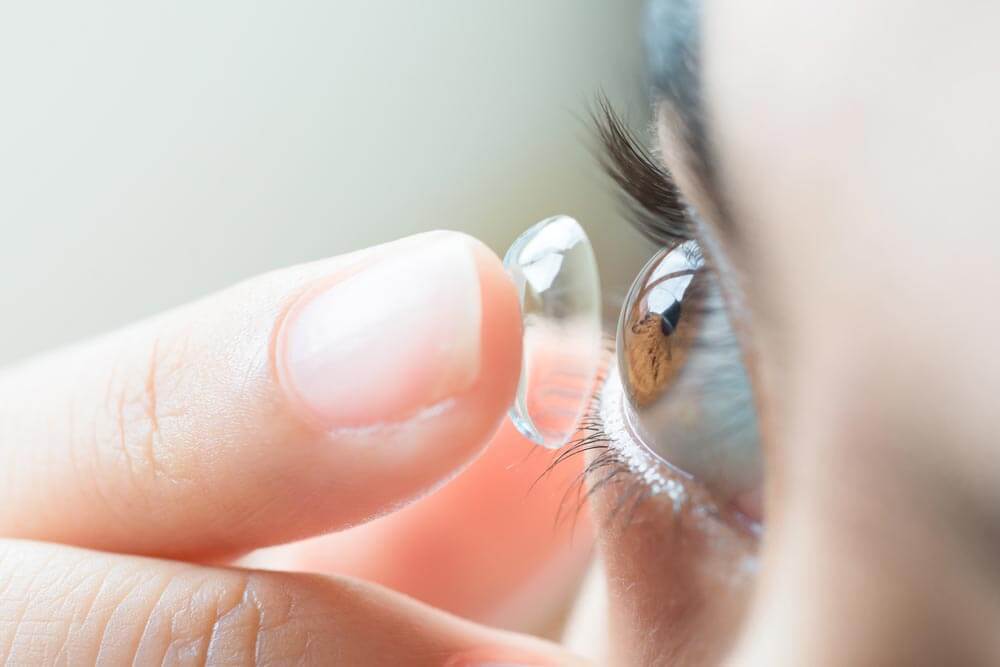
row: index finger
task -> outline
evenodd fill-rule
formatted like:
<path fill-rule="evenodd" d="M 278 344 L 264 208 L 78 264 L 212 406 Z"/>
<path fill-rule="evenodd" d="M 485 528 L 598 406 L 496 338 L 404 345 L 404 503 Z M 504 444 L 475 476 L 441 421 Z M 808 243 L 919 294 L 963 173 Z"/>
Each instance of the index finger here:
<path fill-rule="evenodd" d="M 520 320 L 516 294 L 496 257 L 478 241 L 457 233 L 434 233 L 357 254 L 275 272 L 96 341 L 76 346 L 0 374 L 0 456 L 7 479 L 0 487 L 0 535 L 61 542 L 105 550 L 184 558 L 216 558 L 361 522 L 419 496 L 452 475 L 484 447 L 504 416 L 519 374 Z"/>

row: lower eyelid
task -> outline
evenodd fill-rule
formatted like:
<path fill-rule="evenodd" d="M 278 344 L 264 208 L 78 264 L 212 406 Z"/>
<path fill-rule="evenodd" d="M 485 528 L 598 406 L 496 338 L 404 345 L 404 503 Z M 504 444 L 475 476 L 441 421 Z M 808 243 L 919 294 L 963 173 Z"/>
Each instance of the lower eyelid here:
<path fill-rule="evenodd" d="M 694 524 L 737 525 L 742 533 L 759 534 L 759 512 L 747 515 L 740 506 L 728 502 L 720 506 L 716 495 L 710 492 L 704 482 L 673 466 L 642 442 L 626 421 L 626 407 L 628 403 L 619 370 L 616 333 L 620 323 L 615 320 L 603 336 L 604 355 L 591 404 L 579 427 L 576 439 L 568 443 L 559 453 L 552 465 L 581 454 L 585 456 L 584 472 L 577 486 L 567 489 L 566 497 L 569 506 L 579 489 L 585 497 L 600 494 L 607 497 L 611 486 L 614 492 L 609 501 L 614 509 L 612 519 L 628 521 L 640 504 L 648 500 L 655 501 L 650 510 L 660 515 L 688 516 L 695 519 Z M 605 304 L 609 308 L 619 308 L 624 299 L 620 297 Z M 700 357 L 710 357 L 717 349 L 699 351 Z M 572 513 L 572 507 L 564 506 L 559 514 Z"/>
<path fill-rule="evenodd" d="M 717 505 L 708 491 L 697 481 L 665 463 L 646 449 L 631 433 L 625 422 L 623 409 L 624 391 L 616 368 L 610 368 L 597 393 L 585 431 L 589 433 L 573 444 L 560 458 L 582 452 L 589 454 L 585 473 L 592 494 L 623 472 L 629 477 L 629 486 L 620 492 L 624 503 L 634 505 L 650 499 L 666 499 L 669 510 L 676 515 L 692 515 L 703 529 L 710 531 L 712 524 L 738 524 L 741 530 L 752 535 L 760 535 L 760 525 L 730 511 L 725 511 Z"/>
<path fill-rule="evenodd" d="M 679 475 L 671 475 L 667 467 L 649 452 L 632 437 L 624 421 L 623 405 L 624 393 L 618 373 L 616 369 L 609 372 L 599 393 L 595 412 L 599 415 L 609 446 L 631 474 L 648 487 L 649 494 L 655 496 L 664 495 L 672 501 L 674 511 L 679 511 L 688 499 L 688 494 L 684 484 L 678 479 Z"/>

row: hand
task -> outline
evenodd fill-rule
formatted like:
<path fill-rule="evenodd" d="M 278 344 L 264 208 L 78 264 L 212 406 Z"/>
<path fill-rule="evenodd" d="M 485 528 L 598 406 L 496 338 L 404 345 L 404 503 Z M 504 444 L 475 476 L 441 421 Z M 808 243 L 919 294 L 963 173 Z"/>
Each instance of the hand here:
<path fill-rule="evenodd" d="M 103 338 L 71 347 L 0 373 L 0 557 L 0 654 L 8 664 L 297 663 L 363 665 L 565 664 L 572 659 L 545 642 L 475 625 L 362 581 L 195 565 L 224 562 L 257 548 L 351 526 L 392 511 L 449 479 L 483 449 L 502 419 L 518 377 L 521 327 L 516 296 L 496 257 L 476 241 L 455 233 L 431 233 L 340 257 L 271 273 Z"/>

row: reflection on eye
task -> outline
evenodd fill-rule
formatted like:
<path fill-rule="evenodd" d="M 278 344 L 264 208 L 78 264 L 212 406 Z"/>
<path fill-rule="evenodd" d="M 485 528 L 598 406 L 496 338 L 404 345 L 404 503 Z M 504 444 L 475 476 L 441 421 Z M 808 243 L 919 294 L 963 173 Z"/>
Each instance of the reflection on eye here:
<path fill-rule="evenodd" d="M 654 402 L 671 383 L 683 366 L 698 329 L 698 313 L 680 315 L 692 307 L 695 298 L 693 281 L 702 264 L 694 242 L 687 242 L 657 261 L 642 285 L 637 283 L 629 300 L 642 306 L 624 311 L 621 332 L 625 342 L 620 349 L 625 356 L 622 366 L 631 398 L 636 406 L 644 407 Z M 693 294 L 691 299 L 686 298 L 689 290 Z"/>
<path fill-rule="evenodd" d="M 749 381 L 736 338 L 730 324 L 715 277 L 705 264 L 697 242 L 688 241 L 658 253 L 640 273 L 629 292 L 619 322 L 617 336 L 618 368 L 625 394 L 623 419 L 631 435 L 651 452 L 672 467 L 704 483 L 724 503 L 738 503 L 759 491 L 762 465 L 755 412 Z"/>

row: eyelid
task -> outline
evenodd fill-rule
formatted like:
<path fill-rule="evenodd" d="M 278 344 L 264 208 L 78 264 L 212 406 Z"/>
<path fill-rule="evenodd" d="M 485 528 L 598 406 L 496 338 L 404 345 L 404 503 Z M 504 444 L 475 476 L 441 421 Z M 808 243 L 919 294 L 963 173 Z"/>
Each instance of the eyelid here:
<path fill-rule="evenodd" d="M 563 506 L 557 516 L 557 521 L 572 516 L 572 501 L 575 497 L 581 504 L 593 494 L 605 493 L 610 486 L 616 486 L 613 511 L 608 513 L 607 520 L 628 523 L 636 510 L 647 500 L 665 499 L 676 516 L 689 515 L 705 532 L 714 532 L 714 527 L 724 523 L 750 538 L 760 537 L 761 525 L 738 507 L 722 507 L 701 483 L 662 461 L 631 436 L 625 422 L 623 409 L 624 393 L 617 370 L 613 368 L 608 371 L 595 396 L 588 414 L 581 425 L 580 437 L 559 453 L 550 466 L 554 467 L 566 460 L 582 454 L 587 456 L 585 468 L 575 484 L 566 491 Z"/>
<path fill-rule="evenodd" d="M 627 520 L 646 499 L 659 496 L 668 500 L 673 512 L 694 512 L 702 520 L 724 523 L 753 535 L 759 533 L 761 513 L 740 503 L 738 499 L 709 488 L 707 480 L 683 471 L 651 449 L 651 445 L 638 437 L 629 423 L 625 407 L 626 397 L 618 365 L 614 339 L 609 336 L 605 338 L 608 365 L 603 367 L 599 388 L 579 429 L 578 439 L 562 450 L 553 463 L 557 465 L 562 461 L 582 453 L 587 453 L 588 463 L 579 483 L 586 487 L 584 498 L 613 484 L 622 500 L 611 518 Z M 706 346 L 699 341 L 697 357 L 716 359 L 720 351 L 714 343 Z M 570 488 L 565 498 L 579 497 Z M 715 279 L 711 274 L 706 274 L 705 279 Z M 686 400 L 681 395 L 672 400 Z"/>
<path fill-rule="evenodd" d="M 643 236 L 657 244 L 662 252 L 669 252 L 688 244 L 698 246 L 704 280 L 712 282 L 723 295 L 718 308 L 729 311 L 731 302 L 730 275 L 716 253 L 717 245 L 713 236 L 686 201 L 669 168 L 625 124 L 606 98 L 600 97 L 592 114 L 603 149 L 600 160 L 605 172 L 617 186 L 630 222 Z M 646 487 L 645 493 L 655 495 L 667 493 L 676 505 L 690 494 L 688 487 L 698 490 L 699 506 L 715 507 L 714 512 L 729 512 L 730 504 L 722 497 L 709 496 L 705 478 L 695 479 L 666 460 L 662 452 L 655 453 L 649 443 L 643 443 L 626 423 L 625 413 L 608 406 L 626 401 L 619 368 L 613 368 L 598 402 L 595 416 L 586 426 L 589 430 L 578 444 L 585 450 L 601 447 L 607 450 L 597 455 L 592 466 L 608 472 L 608 476 L 597 481 L 598 486 L 624 467 L 638 486 Z M 711 340 L 699 336 L 695 341 L 699 363 L 712 365 L 714 359 L 731 358 L 735 349 L 737 357 L 741 354 L 734 338 L 730 338 L 724 355 L 717 345 L 706 345 Z M 688 381 L 684 389 L 678 388 L 673 401 L 697 401 L 689 393 L 691 387 Z M 615 412 L 621 413 L 619 422 L 614 420 Z"/>

